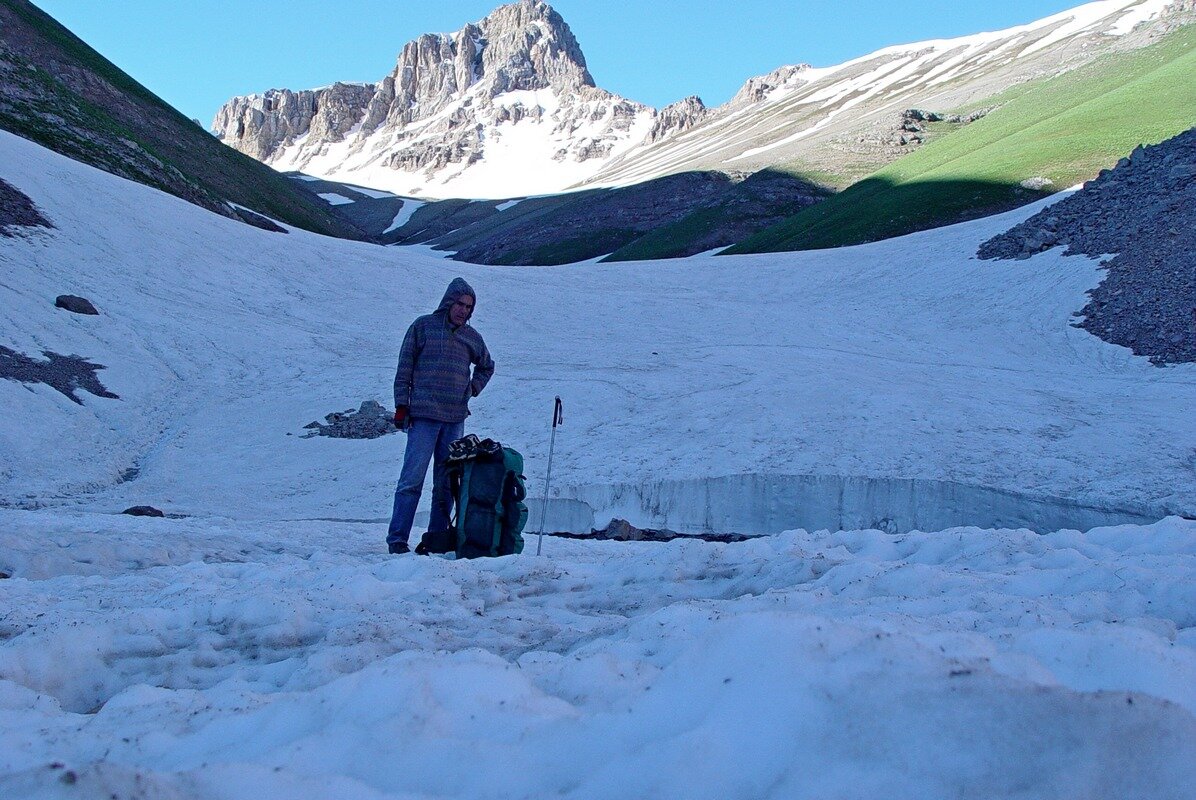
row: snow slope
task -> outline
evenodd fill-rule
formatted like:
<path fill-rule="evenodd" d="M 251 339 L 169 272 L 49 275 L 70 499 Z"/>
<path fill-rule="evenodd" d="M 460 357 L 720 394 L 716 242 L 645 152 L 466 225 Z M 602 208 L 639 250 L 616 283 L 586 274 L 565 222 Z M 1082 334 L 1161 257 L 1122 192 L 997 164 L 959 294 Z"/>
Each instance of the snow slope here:
<path fill-rule="evenodd" d="M 0 653 L 0 795 L 7 797 L 300 798 L 517 797 L 1188 798 L 1196 777 L 1196 523 L 1183 519 L 1047 533 L 970 527 L 907 533 L 892 518 L 907 503 L 965 515 L 982 490 L 1006 499 L 984 513 L 1012 513 L 1028 499 L 1151 518 L 1195 507 L 1196 369 L 1154 367 L 1067 324 L 1100 273 L 1094 261 L 1048 253 L 1010 265 L 972 260 L 977 244 L 1035 209 L 874 245 L 829 252 L 552 268 L 495 268 L 446 263 L 405 251 L 243 226 L 0 133 L 0 176 L 30 196 L 57 228 L 0 239 L 0 343 L 33 356 L 44 350 L 92 358 L 117 401 L 81 393 L 82 407 L 46 386 L 0 380 L 0 497 L 0 535 Z M 384 556 L 380 539 L 403 441 L 398 434 L 367 442 L 299 437 L 304 423 L 371 397 L 386 401 L 400 335 L 459 271 L 479 290 L 478 323 L 499 365 L 469 424 L 524 451 L 533 494 L 539 489 L 553 394 L 566 402 L 552 476 L 563 513 L 631 511 L 636 520 L 792 530 L 741 544 L 545 541 L 545 555 L 471 562 Z M 785 505 L 805 480 L 817 513 L 882 513 L 895 530 L 797 531 L 804 509 Z M 100 317 L 67 315 L 52 300 L 69 291 L 94 301 Z M 147 501 L 186 517 L 142 520 L 108 512 Z"/>
<path fill-rule="evenodd" d="M 994 264 L 971 259 L 978 243 L 1035 210 L 861 247 L 826 252 L 675 260 L 661 265 L 593 264 L 548 268 L 498 268 L 446 263 L 403 250 L 327 240 L 299 231 L 273 235 L 200 213 L 170 198 L 82 167 L 5 134 L 4 178 L 31 196 L 59 230 L 0 241 L 5 274 L 0 332 L 7 346 L 35 357 L 42 349 L 83 356 L 108 367 L 98 374 L 119 401 L 83 396 L 84 409 L 47 387 L 2 381 L 0 497 L 7 503 L 113 509 L 148 501 L 178 513 L 275 518 L 384 518 L 403 443 L 399 433 L 368 442 L 301 438 L 303 424 L 374 398 L 388 405 L 398 345 L 409 320 L 434 308 L 450 278 L 460 272 L 481 295 L 475 320 L 499 363 L 495 380 L 475 405 L 470 429 L 506 441 L 526 454 L 533 496 L 540 486 L 553 395 L 563 397 L 568 421 L 558 440 L 553 482 L 561 497 L 585 500 L 599 517 L 612 508 L 637 522 L 699 529 L 712 515 L 723 529 L 768 533 L 796 525 L 835 526 L 839 517 L 807 516 L 845 493 L 878 499 L 875 520 L 855 506 L 838 510 L 848 525 L 878 525 L 924 495 L 921 505 L 966 505 L 969 487 L 1126 512 L 1125 522 L 1195 511 L 1196 369 L 1159 369 L 1068 324 L 1101 273 L 1093 261 L 1049 252 L 1029 261 Z M 104 314 L 82 318 L 53 308 L 53 297 L 65 292 L 89 297 Z M 994 509 L 994 519 L 925 516 L 896 527 L 1009 524 Z M 808 500 L 793 508 L 794 480 L 816 482 Z M 725 482 L 751 475 L 750 487 Z"/>

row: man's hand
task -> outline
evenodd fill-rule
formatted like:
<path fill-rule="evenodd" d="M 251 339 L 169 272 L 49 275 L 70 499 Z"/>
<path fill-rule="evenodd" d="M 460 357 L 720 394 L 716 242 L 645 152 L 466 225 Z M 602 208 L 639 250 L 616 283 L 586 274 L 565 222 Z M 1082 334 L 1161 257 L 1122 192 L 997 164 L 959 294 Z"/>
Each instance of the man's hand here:
<path fill-rule="evenodd" d="M 397 428 L 402 429 L 406 429 L 409 419 L 409 408 L 406 406 L 397 406 L 394 416 L 394 423 Z"/>

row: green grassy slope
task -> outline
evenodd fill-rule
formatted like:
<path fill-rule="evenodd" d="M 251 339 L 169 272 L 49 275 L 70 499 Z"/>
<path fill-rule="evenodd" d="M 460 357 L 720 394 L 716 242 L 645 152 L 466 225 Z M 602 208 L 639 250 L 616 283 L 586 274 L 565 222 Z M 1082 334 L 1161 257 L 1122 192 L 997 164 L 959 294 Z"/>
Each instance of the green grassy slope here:
<path fill-rule="evenodd" d="M 273 170 L 223 144 L 149 91 L 27 0 L 0 0 L 0 104 L 0 127 L 70 157 L 160 189 L 207 208 L 223 212 L 223 201 L 231 201 L 292 225 L 328 235 L 362 239 L 360 232 L 309 192 Z"/>
<path fill-rule="evenodd" d="M 646 260 L 684 257 L 726 246 L 773 225 L 806 207 L 823 200 L 830 192 L 799 174 L 791 174 L 781 169 L 764 169 L 728 189 L 726 198 L 716 205 L 701 208 L 673 223 L 661 226 L 619 248 L 602 261 Z"/>
<path fill-rule="evenodd" d="M 995 101 L 1003 105 L 979 121 L 925 146 L 820 204 L 811 207 L 725 251 L 729 254 L 827 248 L 878 240 L 1012 208 L 1094 177 L 1101 168 L 1109 167 L 1140 143 L 1159 143 L 1196 124 L 1196 26 L 1186 26 L 1142 50 L 1107 56 L 1063 76 L 1012 89 Z M 1042 177 L 1052 182 L 1040 190 L 1024 188 L 1022 182 Z"/>

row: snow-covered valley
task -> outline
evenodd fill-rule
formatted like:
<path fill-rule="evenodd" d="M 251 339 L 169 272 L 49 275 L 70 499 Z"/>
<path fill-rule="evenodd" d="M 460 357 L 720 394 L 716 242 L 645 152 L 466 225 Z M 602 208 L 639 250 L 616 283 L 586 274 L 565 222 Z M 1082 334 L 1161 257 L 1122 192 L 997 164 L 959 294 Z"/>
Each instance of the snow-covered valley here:
<path fill-rule="evenodd" d="M 89 359 L 115 400 L 78 391 L 79 404 L 47 385 L 0 380 L 0 571 L 0 751 L 0 794 L 13 797 L 520 797 L 1185 798 L 1196 784 L 1196 525 L 1196 456 L 1196 367 L 1156 367 L 1069 324 L 1102 274 L 1095 261 L 1049 251 L 1022 262 L 976 261 L 977 245 L 1035 212 L 1035 208 L 854 249 L 774 255 L 518 269 L 449 263 L 406 250 L 251 228 L 0 134 L 0 177 L 29 196 L 55 227 L 0 239 L 0 343 L 32 358 L 46 351 Z M 570 527 L 623 515 L 636 524 L 773 534 L 739 544 L 545 541 L 543 554 L 474 562 L 384 555 L 383 532 L 404 439 L 303 438 L 304 423 L 388 395 L 400 338 L 459 273 L 479 291 L 476 321 L 498 365 L 467 426 L 524 452 L 532 495 L 542 487 L 552 396 L 566 402 L 553 465 L 553 506 Z M 102 313 L 83 317 L 54 308 L 54 296 L 68 292 L 90 298 Z M 146 520 L 113 513 L 146 502 L 178 517 Z"/>

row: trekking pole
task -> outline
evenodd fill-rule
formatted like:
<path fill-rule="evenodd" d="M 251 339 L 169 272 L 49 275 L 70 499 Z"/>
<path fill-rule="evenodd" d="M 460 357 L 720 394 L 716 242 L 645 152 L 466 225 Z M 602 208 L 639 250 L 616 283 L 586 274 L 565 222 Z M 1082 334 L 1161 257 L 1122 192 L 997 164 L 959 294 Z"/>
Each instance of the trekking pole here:
<path fill-rule="evenodd" d="M 539 534 L 536 556 L 541 554 L 549 493 L 552 463 L 557 425 L 563 424 L 563 408 L 561 400 L 557 395 L 554 405 L 549 455 L 545 483 Z"/>

